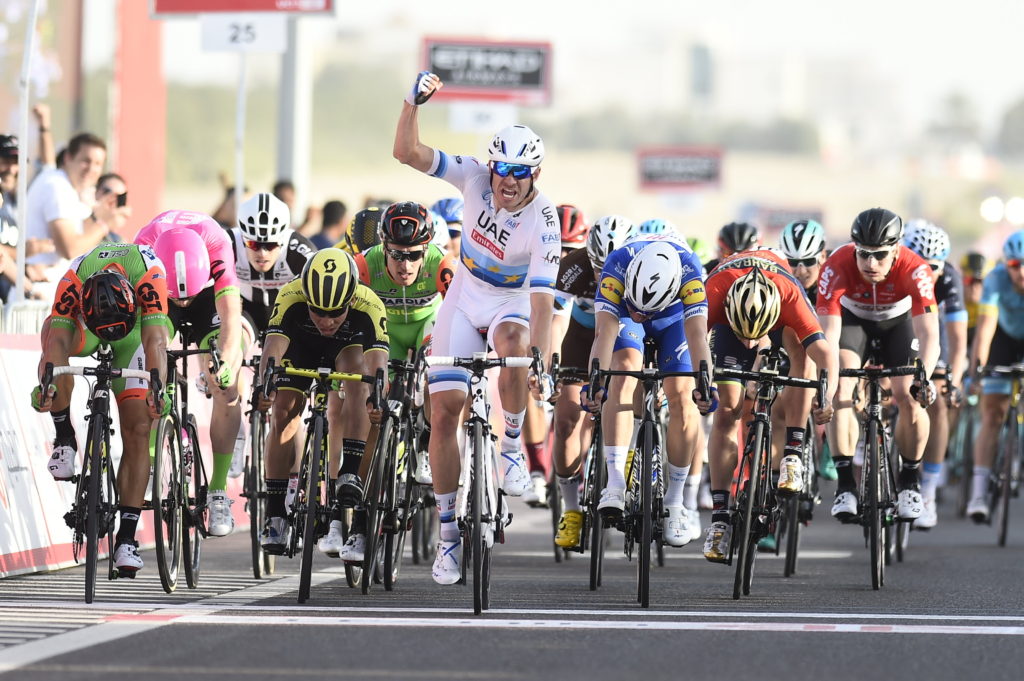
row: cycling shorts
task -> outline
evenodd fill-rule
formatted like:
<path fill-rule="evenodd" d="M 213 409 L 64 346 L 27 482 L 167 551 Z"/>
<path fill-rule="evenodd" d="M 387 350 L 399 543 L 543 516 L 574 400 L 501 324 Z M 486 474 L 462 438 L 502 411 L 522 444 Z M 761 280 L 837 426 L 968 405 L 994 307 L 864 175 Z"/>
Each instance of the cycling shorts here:
<path fill-rule="evenodd" d="M 1018 339 L 1011 336 L 1005 331 L 1001 325 L 998 324 L 989 349 L 988 364 L 992 366 L 1008 366 L 1024 361 L 1024 339 Z M 1004 378 L 982 378 L 982 394 L 989 394 L 1010 395 L 1012 390 L 1012 380 Z"/>
<path fill-rule="evenodd" d="M 842 327 L 839 346 L 841 350 L 850 350 L 856 353 L 863 361 L 889 368 L 912 365 L 919 356 L 919 342 L 915 334 L 909 312 L 892 319 L 876 321 L 863 319 L 842 308 Z"/>

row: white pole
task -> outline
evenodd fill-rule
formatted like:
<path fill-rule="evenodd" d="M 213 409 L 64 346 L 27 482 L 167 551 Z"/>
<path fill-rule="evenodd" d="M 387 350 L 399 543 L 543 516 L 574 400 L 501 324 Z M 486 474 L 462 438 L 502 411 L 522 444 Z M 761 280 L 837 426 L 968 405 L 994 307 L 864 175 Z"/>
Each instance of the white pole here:
<path fill-rule="evenodd" d="M 29 126 L 30 79 L 32 59 L 35 47 L 36 28 L 39 12 L 40 0 L 33 0 L 26 28 L 26 35 L 21 74 L 19 85 L 20 92 L 19 161 L 17 218 L 19 234 L 17 245 L 17 279 L 12 301 L 17 302 L 24 300 L 25 271 L 26 258 L 27 198 L 28 175 L 31 168 L 28 142 Z"/>
<path fill-rule="evenodd" d="M 244 147 L 246 116 L 246 83 L 247 53 L 243 51 L 239 53 L 239 70 L 236 111 L 235 158 L 236 162 L 235 173 L 235 188 L 234 192 L 235 206 L 235 223 L 232 227 L 237 226 L 240 213 L 240 207 L 244 197 Z"/>

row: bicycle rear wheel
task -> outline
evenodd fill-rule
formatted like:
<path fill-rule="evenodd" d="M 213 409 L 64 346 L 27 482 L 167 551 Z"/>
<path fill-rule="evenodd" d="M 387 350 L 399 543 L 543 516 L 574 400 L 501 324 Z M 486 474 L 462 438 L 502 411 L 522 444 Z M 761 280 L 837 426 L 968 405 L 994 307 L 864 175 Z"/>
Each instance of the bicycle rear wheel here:
<path fill-rule="evenodd" d="M 652 463 L 654 439 L 654 424 L 646 420 L 641 426 L 640 436 L 637 443 L 636 452 L 641 455 L 640 478 L 641 503 L 640 512 L 641 529 L 638 550 L 639 555 L 638 566 L 638 600 L 643 608 L 649 607 L 650 603 L 651 544 L 653 540 L 653 500 Z"/>
<path fill-rule="evenodd" d="M 367 477 L 364 498 L 366 517 L 366 535 L 364 556 L 362 567 L 361 591 L 364 595 L 368 593 L 378 566 L 380 541 L 384 515 L 394 500 L 388 498 L 393 485 L 395 446 L 393 441 L 394 429 L 393 416 L 387 416 L 381 424 L 377 442 Z"/>
<path fill-rule="evenodd" d="M 207 531 L 208 508 L 207 504 L 208 484 L 203 457 L 199 444 L 198 428 L 191 413 L 185 425 L 185 430 L 191 451 L 191 463 L 186 460 L 187 456 L 182 456 L 180 479 L 187 482 L 191 473 L 191 484 L 186 495 L 183 491 L 181 498 L 185 506 L 183 510 L 183 524 L 182 551 L 184 559 L 184 568 L 187 584 L 190 589 L 196 589 L 199 582 L 201 567 L 202 543 Z"/>
<path fill-rule="evenodd" d="M 262 550 L 261 533 L 266 522 L 266 507 L 267 495 L 264 474 L 264 453 L 267 425 L 266 415 L 254 409 L 251 413 L 249 422 L 250 434 L 250 446 L 249 457 L 245 472 L 244 487 L 247 500 L 247 508 L 250 519 L 250 535 L 252 567 L 254 578 L 259 579 L 273 574 L 275 567 L 275 556 Z"/>
<path fill-rule="evenodd" d="M 103 522 L 105 500 L 102 495 L 103 485 L 102 454 L 104 443 L 103 432 L 104 428 L 102 415 L 93 414 L 90 424 L 82 475 L 87 475 L 86 522 L 86 552 L 85 603 L 92 603 L 95 595 L 100 533 Z"/>
<path fill-rule="evenodd" d="M 317 541 L 317 522 L 321 500 L 321 461 L 325 456 L 324 416 L 314 414 L 312 423 L 311 444 L 307 444 L 308 461 L 306 469 L 305 488 L 305 512 L 302 518 L 302 548 L 298 597 L 298 602 L 303 603 L 310 597 L 310 591 L 314 546 Z"/>
<path fill-rule="evenodd" d="M 180 429 L 172 416 L 165 416 L 160 420 L 155 433 L 152 480 L 152 493 L 153 524 L 155 536 L 155 550 L 161 585 L 166 593 L 172 593 L 176 588 L 179 568 L 181 563 L 182 514 L 181 505 L 180 458 Z"/>
<path fill-rule="evenodd" d="M 998 496 L 997 514 L 998 520 L 998 546 L 1005 546 L 1008 532 L 1009 516 L 1009 502 L 1012 495 L 1013 468 L 1016 460 L 1019 455 L 1020 437 L 1017 409 L 1011 407 L 1008 411 L 999 441 Z"/>
<path fill-rule="evenodd" d="M 734 526 L 733 542 L 739 540 L 738 549 L 735 555 L 736 567 L 733 589 L 733 599 L 739 599 L 741 595 L 749 595 L 754 557 L 756 553 L 756 540 L 754 536 L 753 513 L 760 483 L 760 475 L 761 461 L 763 457 L 764 423 L 755 421 L 749 435 L 739 470 L 739 486 L 744 490 L 740 495 L 738 506 L 738 522 Z M 744 472 L 748 475 L 745 487 L 743 483 Z"/>
<path fill-rule="evenodd" d="M 973 444 L 975 408 L 967 402 L 962 408 L 950 446 L 950 450 L 958 464 L 957 469 L 959 476 L 957 503 L 957 515 L 962 518 L 966 516 L 966 508 L 972 494 L 973 474 Z"/>

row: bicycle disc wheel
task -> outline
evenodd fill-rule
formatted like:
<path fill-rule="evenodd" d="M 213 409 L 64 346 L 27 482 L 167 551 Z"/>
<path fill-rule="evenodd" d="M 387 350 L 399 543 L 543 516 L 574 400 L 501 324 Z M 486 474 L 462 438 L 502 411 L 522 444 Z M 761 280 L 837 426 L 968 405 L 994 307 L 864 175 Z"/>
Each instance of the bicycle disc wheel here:
<path fill-rule="evenodd" d="M 884 511 L 880 503 L 881 479 L 878 423 L 870 418 L 867 423 L 866 438 L 868 452 L 864 468 L 866 500 L 863 509 L 868 525 L 872 588 L 877 591 L 882 585 L 885 558 L 885 538 L 883 534 L 883 517 Z"/>
<path fill-rule="evenodd" d="M 93 603 L 96 584 L 100 532 L 105 502 L 101 495 L 103 471 L 101 462 L 103 442 L 103 418 L 95 415 L 90 425 L 85 455 L 86 463 L 83 475 L 87 474 L 86 527 L 86 558 L 85 603 Z"/>
<path fill-rule="evenodd" d="M 1000 444 L 999 489 L 999 496 L 997 512 L 998 516 L 998 545 L 1002 547 L 1006 545 L 1009 520 L 1009 504 L 1012 493 L 1013 469 L 1015 460 L 1019 454 L 1019 431 L 1017 413 L 1016 409 L 1012 408 L 1008 411 L 1003 430 L 1003 436 L 999 440 Z"/>
<path fill-rule="evenodd" d="M 298 600 L 300 604 L 309 599 L 315 545 L 317 541 L 317 521 L 321 503 L 321 461 L 326 457 L 324 437 L 324 417 L 314 414 L 311 433 L 312 443 L 308 448 L 309 458 L 304 490 L 305 498 L 305 512 L 302 521 L 302 546 Z"/>
<path fill-rule="evenodd" d="M 470 540 L 472 549 L 474 613 L 478 615 L 486 608 L 485 602 L 487 586 L 484 580 L 485 544 L 483 536 L 483 511 L 484 497 L 483 488 L 486 483 L 483 477 L 483 457 L 485 453 L 481 423 L 474 423 L 471 430 L 472 456 L 472 471 L 470 484 L 471 522 Z"/>
<path fill-rule="evenodd" d="M 180 495 L 184 504 L 182 549 L 186 581 L 189 588 L 194 589 L 198 587 L 201 568 L 202 545 L 206 532 L 208 517 L 207 499 L 208 495 L 208 482 L 199 442 L 198 430 L 194 418 L 190 414 L 185 429 L 191 451 L 191 485 L 188 493 Z M 189 466 L 183 455 L 180 479 L 184 481 L 189 479 Z"/>
<path fill-rule="evenodd" d="M 654 423 L 644 422 L 641 426 L 641 431 L 636 450 L 641 456 L 640 478 L 641 498 L 641 529 L 638 550 L 639 555 L 638 566 L 638 600 L 643 608 L 649 607 L 650 603 L 651 544 L 653 540 L 653 500 L 652 463 L 654 439 Z"/>
<path fill-rule="evenodd" d="M 734 557 L 736 561 L 736 569 L 733 588 L 733 598 L 738 600 L 743 593 L 749 594 L 749 582 L 748 575 L 752 569 L 753 558 L 752 554 L 756 553 L 756 541 L 751 541 L 753 530 L 753 511 L 758 490 L 764 435 L 764 424 L 756 420 L 750 433 L 739 470 L 741 493 L 738 508 L 738 523 L 734 524 L 733 542 L 739 541 L 738 548 Z M 748 478 L 743 488 L 742 477 L 746 471 Z"/>
<path fill-rule="evenodd" d="M 365 551 L 362 566 L 361 590 L 364 595 L 368 593 L 378 565 L 380 541 L 384 515 L 389 505 L 388 495 L 391 481 L 385 479 L 385 473 L 393 473 L 394 452 L 395 447 L 392 441 L 395 430 L 392 416 L 387 416 L 381 424 L 376 447 L 374 449 L 365 487 L 364 502 L 366 517 Z"/>
<path fill-rule="evenodd" d="M 595 422 L 593 441 L 588 456 L 588 475 L 584 493 L 586 504 L 585 508 L 588 515 L 590 536 L 589 537 L 590 565 L 589 585 L 592 592 L 601 585 L 602 579 L 604 543 L 604 528 L 602 519 L 598 509 L 600 490 L 604 489 L 607 472 L 605 466 L 602 439 L 599 422 Z"/>
<path fill-rule="evenodd" d="M 181 556 L 182 518 L 180 500 L 180 430 L 172 417 L 166 416 L 159 421 L 155 436 L 151 493 L 155 539 L 155 550 L 161 585 L 166 593 L 172 593 L 176 588 Z"/>

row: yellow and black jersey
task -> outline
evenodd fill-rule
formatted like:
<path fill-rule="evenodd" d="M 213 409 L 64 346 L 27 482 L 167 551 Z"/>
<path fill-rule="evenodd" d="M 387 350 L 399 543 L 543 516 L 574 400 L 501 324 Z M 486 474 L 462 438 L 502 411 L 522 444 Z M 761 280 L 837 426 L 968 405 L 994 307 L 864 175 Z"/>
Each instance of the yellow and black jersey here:
<path fill-rule="evenodd" d="M 292 341 L 321 339 L 339 342 L 344 347 L 361 344 L 364 351 L 375 349 L 389 350 L 389 343 L 385 307 L 378 296 L 367 286 L 359 284 L 353 294 L 345 320 L 334 335 L 328 338 L 323 337 L 309 316 L 307 303 L 301 287 L 301 279 L 296 279 L 283 287 L 277 296 L 266 333 L 286 336 Z"/>

